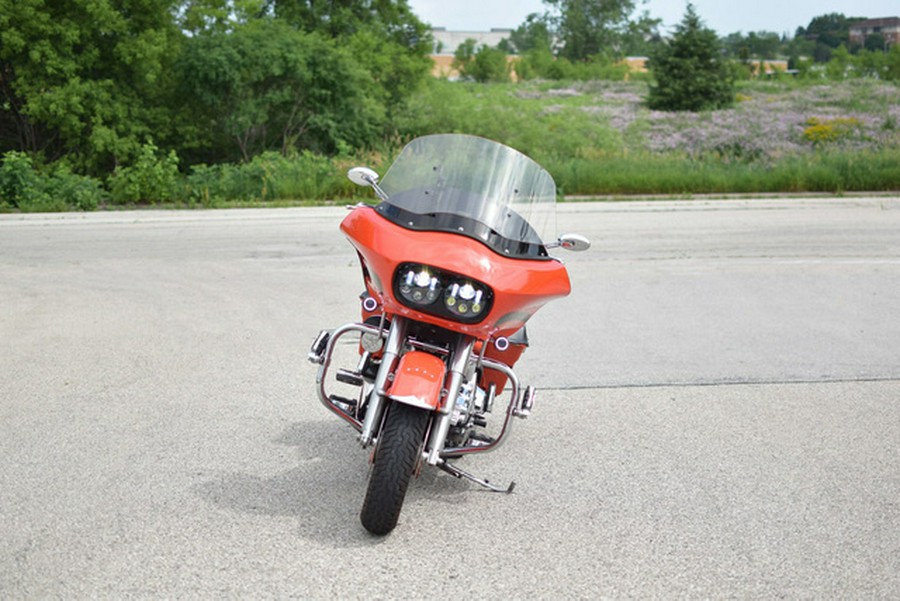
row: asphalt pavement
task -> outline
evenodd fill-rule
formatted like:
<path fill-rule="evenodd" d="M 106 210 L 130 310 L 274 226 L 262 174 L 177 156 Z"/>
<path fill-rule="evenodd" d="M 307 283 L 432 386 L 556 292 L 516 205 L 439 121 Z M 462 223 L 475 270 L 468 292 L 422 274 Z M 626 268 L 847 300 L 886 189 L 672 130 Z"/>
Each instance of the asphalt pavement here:
<path fill-rule="evenodd" d="M 368 467 L 351 431 L 316 400 L 307 348 L 317 331 L 356 319 L 361 279 L 354 253 L 337 228 L 344 208 L 0 215 L 0 599 L 75 598 L 426 598 L 477 595 L 505 598 L 688 597 L 899 598 L 900 577 L 900 198 L 772 199 L 579 203 L 560 205 L 559 230 L 582 232 L 595 242 L 587 253 L 565 254 L 574 294 L 545 307 L 528 325 L 532 346 L 520 362 L 519 378 L 540 388 L 534 415 L 514 424 L 508 443 L 492 455 L 467 458 L 466 468 L 499 483 L 516 480 L 514 495 L 494 495 L 439 472 L 427 471 L 413 483 L 398 527 L 388 538 L 371 537 L 358 523 Z"/>

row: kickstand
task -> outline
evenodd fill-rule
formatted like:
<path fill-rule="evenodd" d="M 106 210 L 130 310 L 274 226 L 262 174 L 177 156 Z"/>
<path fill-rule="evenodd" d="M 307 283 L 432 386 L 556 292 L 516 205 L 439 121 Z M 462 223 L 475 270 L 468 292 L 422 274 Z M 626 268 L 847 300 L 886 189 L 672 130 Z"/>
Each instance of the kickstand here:
<path fill-rule="evenodd" d="M 511 482 L 507 489 L 502 488 L 491 484 L 488 480 L 479 478 L 446 461 L 442 461 L 437 467 L 457 478 L 463 478 L 480 485 L 494 492 L 511 494 L 515 487 L 515 482 Z"/>

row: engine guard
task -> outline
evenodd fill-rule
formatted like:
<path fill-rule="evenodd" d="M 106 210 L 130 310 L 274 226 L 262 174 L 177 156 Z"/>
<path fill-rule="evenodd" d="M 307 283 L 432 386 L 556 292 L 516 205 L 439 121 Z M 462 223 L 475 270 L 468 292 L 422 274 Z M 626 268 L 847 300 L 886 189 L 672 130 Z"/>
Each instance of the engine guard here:
<path fill-rule="evenodd" d="M 441 406 L 441 394 L 446 373 L 446 367 L 443 361 L 437 357 L 428 353 L 420 351 L 409 351 L 401 357 L 394 376 L 394 380 L 387 395 L 393 401 L 433 411 L 439 410 Z"/>

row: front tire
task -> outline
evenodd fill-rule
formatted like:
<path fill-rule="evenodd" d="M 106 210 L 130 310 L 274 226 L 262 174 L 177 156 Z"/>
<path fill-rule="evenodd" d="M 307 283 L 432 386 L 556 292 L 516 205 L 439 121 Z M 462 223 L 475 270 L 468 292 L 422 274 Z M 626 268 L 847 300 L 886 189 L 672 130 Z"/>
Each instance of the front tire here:
<path fill-rule="evenodd" d="M 379 437 L 365 499 L 360 516 L 363 526 L 370 532 L 377 535 L 385 535 L 392 531 L 396 525 L 403 505 L 410 479 L 414 472 L 419 460 L 430 415 L 426 410 L 394 402 L 391 407 Z"/>

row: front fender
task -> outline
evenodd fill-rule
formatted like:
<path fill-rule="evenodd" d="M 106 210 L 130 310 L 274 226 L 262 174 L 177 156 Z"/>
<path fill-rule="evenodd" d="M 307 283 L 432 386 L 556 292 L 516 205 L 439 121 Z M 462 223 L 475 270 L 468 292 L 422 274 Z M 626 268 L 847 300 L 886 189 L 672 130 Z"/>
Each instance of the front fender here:
<path fill-rule="evenodd" d="M 394 379 L 387 396 L 394 401 L 433 411 L 439 409 L 441 405 L 441 393 L 446 373 L 446 367 L 443 361 L 437 357 L 428 353 L 420 351 L 410 351 L 402 356 L 394 375 Z"/>

